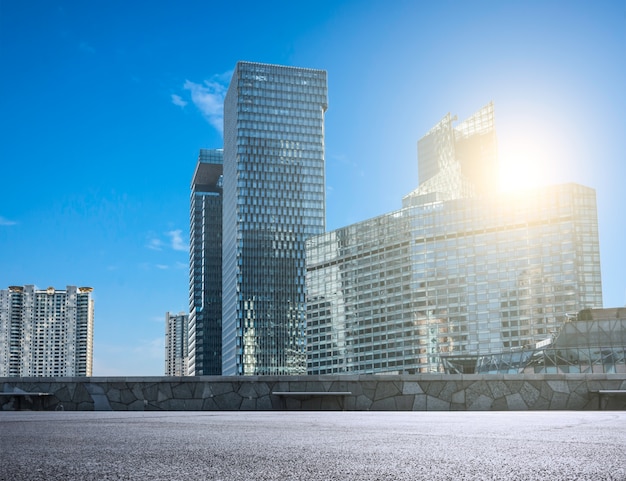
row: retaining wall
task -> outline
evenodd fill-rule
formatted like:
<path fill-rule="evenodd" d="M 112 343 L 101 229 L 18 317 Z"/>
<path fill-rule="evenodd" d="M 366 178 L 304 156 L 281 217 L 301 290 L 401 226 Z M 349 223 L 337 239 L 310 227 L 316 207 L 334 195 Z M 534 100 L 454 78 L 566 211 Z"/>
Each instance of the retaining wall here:
<path fill-rule="evenodd" d="M 30 393 L 43 392 L 53 394 L 38 398 L 26 396 L 0 396 L 0 410 L 31 409 L 140 411 L 157 410 L 371 410 L 563 410 L 626 409 L 626 397 L 610 397 L 603 399 L 603 405 L 599 406 L 598 395 L 591 392 L 600 389 L 626 389 L 626 374 L 549 374 L 511 375 L 433 375 L 264 376 L 244 377 L 100 377 L 78 378 L 0 378 L 0 392 Z M 351 392 L 349 395 L 278 396 L 271 393 L 278 392 Z"/>

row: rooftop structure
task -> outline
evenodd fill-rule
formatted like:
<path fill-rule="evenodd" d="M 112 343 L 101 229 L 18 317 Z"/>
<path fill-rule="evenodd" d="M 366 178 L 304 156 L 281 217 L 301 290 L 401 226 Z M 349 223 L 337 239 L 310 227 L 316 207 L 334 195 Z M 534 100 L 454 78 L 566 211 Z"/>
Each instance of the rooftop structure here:
<path fill-rule="evenodd" d="M 497 145 L 493 103 L 489 103 L 459 125 L 453 125 L 457 118 L 449 113 L 418 141 L 418 163 L 419 187 L 406 197 L 410 198 L 427 194 L 438 194 L 440 199 L 448 200 L 492 193 L 496 191 L 498 176 Z"/>

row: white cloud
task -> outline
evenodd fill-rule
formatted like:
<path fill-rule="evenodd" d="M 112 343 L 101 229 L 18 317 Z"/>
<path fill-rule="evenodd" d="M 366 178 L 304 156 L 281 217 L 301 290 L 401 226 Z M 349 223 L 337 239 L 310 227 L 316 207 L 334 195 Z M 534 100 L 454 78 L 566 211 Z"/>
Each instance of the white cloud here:
<path fill-rule="evenodd" d="M 165 270 L 169 269 L 169 266 L 161 264 L 156 264 L 155 266 L 156 268 L 161 270 Z"/>
<path fill-rule="evenodd" d="M 154 250 L 161 251 L 163 246 L 163 241 L 157 238 L 151 238 L 148 243 L 147 247 L 152 250 Z"/>
<path fill-rule="evenodd" d="M 157 251 L 162 251 L 167 247 L 173 249 L 171 250 L 188 252 L 188 244 L 183 239 L 182 232 L 180 228 L 162 233 L 170 239 L 164 241 L 161 236 L 158 236 L 151 232 L 148 236 L 147 248 Z M 181 267 L 177 265 L 176 268 Z"/>
<path fill-rule="evenodd" d="M 177 106 L 180 106 L 181 108 L 185 107 L 188 103 L 188 102 L 182 99 L 179 95 L 173 94 L 171 96 L 172 103 Z"/>
<path fill-rule="evenodd" d="M 201 84 L 195 83 L 187 80 L 182 88 L 191 92 L 191 99 L 194 104 L 201 112 L 212 126 L 222 134 L 223 132 L 223 104 L 227 89 L 226 85 L 223 82 L 224 75 L 220 76 L 216 76 L 211 80 L 206 80 Z"/>
<path fill-rule="evenodd" d="M 180 251 L 187 251 L 188 247 L 182 238 L 182 231 L 179 229 L 173 230 L 166 233 L 170 237 L 171 241 L 171 245 L 172 249 Z"/>
<path fill-rule="evenodd" d="M 12 226 L 17 224 L 17 222 L 13 221 L 10 220 L 2 216 L 0 216 L 0 226 Z"/>

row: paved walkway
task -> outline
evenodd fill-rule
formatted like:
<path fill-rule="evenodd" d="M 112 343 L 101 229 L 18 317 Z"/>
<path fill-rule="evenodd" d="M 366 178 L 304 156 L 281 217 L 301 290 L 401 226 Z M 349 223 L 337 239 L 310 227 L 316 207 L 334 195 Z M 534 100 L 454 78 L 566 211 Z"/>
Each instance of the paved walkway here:
<path fill-rule="evenodd" d="M 0 480 L 12 480 L 343 480 L 626 480 L 626 412 L 600 412 L 196 412 L 0 412 Z"/>

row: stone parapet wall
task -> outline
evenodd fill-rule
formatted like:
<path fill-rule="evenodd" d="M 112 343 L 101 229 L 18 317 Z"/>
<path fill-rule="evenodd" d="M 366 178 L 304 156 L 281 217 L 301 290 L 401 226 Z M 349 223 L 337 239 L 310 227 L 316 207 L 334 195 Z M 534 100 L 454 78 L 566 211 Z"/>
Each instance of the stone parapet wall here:
<path fill-rule="evenodd" d="M 598 395 L 592 392 L 602 389 L 626 390 L 626 374 L 541 374 L 519 375 L 430 375 L 267 376 L 235 377 L 202 376 L 198 377 L 101 377 L 79 378 L 0 378 L 0 393 L 19 393 L 16 397 L 4 395 L 0 397 L 0 410 L 24 409 L 69 410 L 138 411 L 161 410 L 189 411 L 210 410 L 345 410 L 353 411 L 378 410 L 418 411 L 477 410 L 582 410 L 599 409 Z M 626 397 L 606 397 L 601 408 L 626 409 Z M 303 392 L 350 392 L 350 395 L 302 395 Z M 35 398 L 23 394 L 36 392 L 51 393 L 51 395 Z M 298 395 L 274 395 L 275 392 L 298 392 Z"/>

